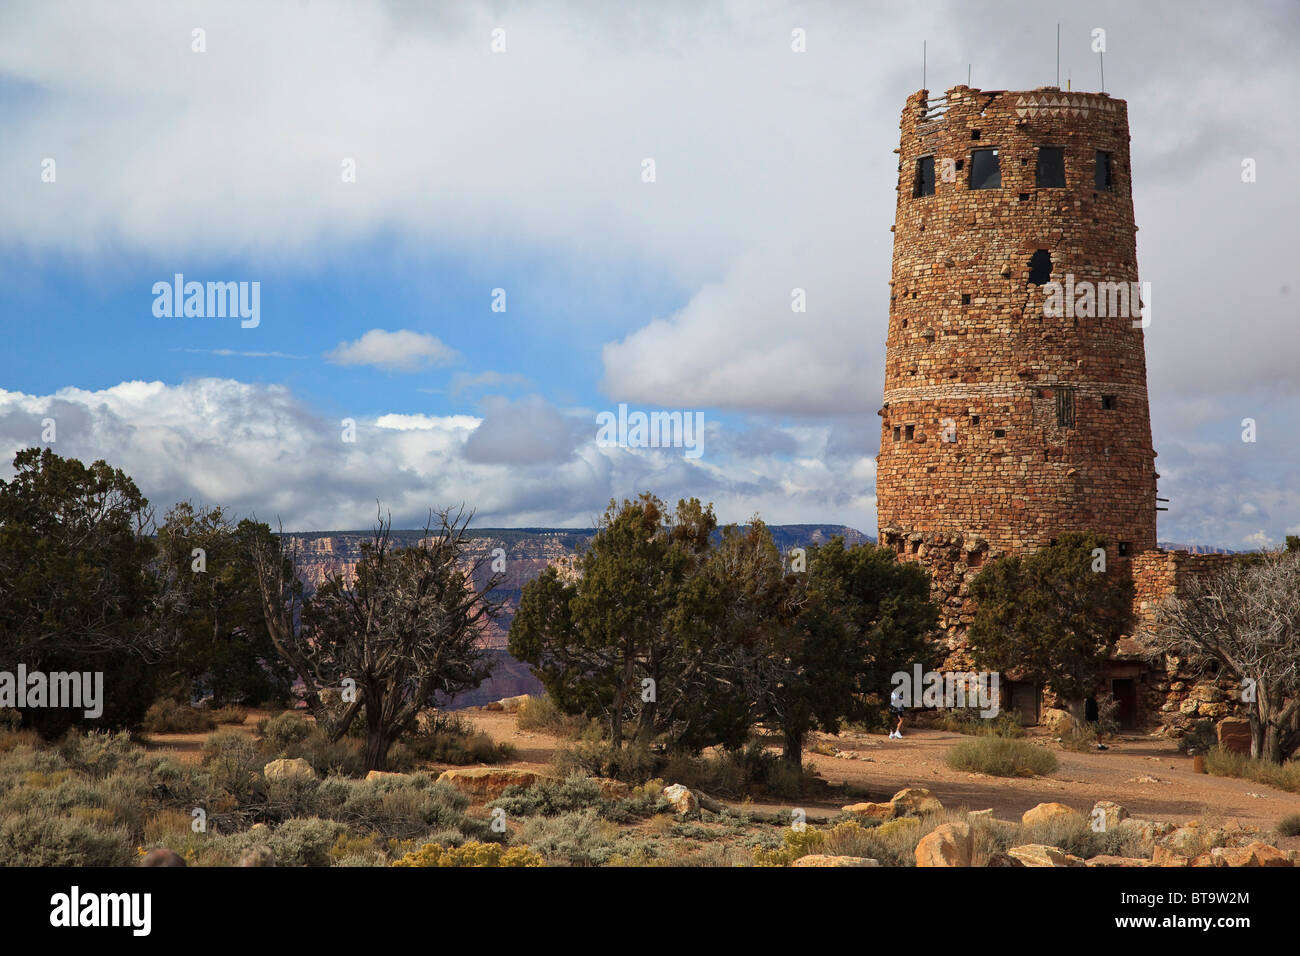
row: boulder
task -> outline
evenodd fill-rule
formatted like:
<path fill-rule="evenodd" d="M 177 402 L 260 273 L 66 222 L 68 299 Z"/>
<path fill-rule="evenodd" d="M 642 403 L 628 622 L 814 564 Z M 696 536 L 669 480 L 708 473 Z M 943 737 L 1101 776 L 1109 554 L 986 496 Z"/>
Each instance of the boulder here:
<path fill-rule="evenodd" d="M 673 784 L 664 788 L 662 794 L 674 811 L 681 815 L 699 811 L 699 801 L 695 794 L 681 784 Z"/>
<path fill-rule="evenodd" d="M 501 796 L 505 789 L 511 786 L 531 786 L 539 780 L 539 775 L 531 771 L 514 768 L 472 767 L 474 768 L 454 768 L 443 772 L 438 778 L 438 782 L 451 784 L 478 802 L 489 802 Z"/>
<path fill-rule="evenodd" d="M 1107 855 L 1100 855 L 1086 860 L 1087 867 L 1149 867 L 1157 865 L 1153 861 L 1142 858 L 1135 858 Z"/>
<path fill-rule="evenodd" d="M 939 826 L 923 837 L 918 843 L 915 849 L 915 859 L 917 867 L 967 867 L 971 865 L 974 844 L 970 825 L 966 823 L 947 823 Z"/>
<path fill-rule="evenodd" d="M 1121 831 L 1127 831 L 1135 833 L 1139 839 L 1146 843 L 1153 843 L 1156 839 L 1169 833 L 1174 829 L 1174 825 L 1161 821 L 1153 821 L 1141 818 L 1127 817 L 1121 819 L 1117 827 Z"/>
<path fill-rule="evenodd" d="M 918 816 L 930 813 L 942 812 L 943 808 L 942 804 L 928 789 L 919 787 L 908 787 L 897 792 L 889 801 L 893 805 L 895 816 Z"/>
<path fill-rule="evenodd" d="M 1268 844 L 1258 841 L 1253 841 L 1243 847 L 1218 847 L 1211 849 L 1209 855 L 1215 866 L 1240 867 L 1290 867 L 1295 866 L 1287 853 Z"/>
<path fill-rule="evenodd" d="M 891 803 L 882 803 L 865 802 L 843 806 L 842 810 L 853 814 L 859 817 L 869 819 L 888 820 L 893 818 L 895 814 L 895 806 Z"/>
<path fill-rule="evenodd" d="M 812 854 L 797 858 L 791 866 L 798 867 L 877 867 L 881 864 L 875 859 L 861 857 L 839 856 L 820 854 Z"/>
<path fill-rule="evenodd" d="M 1075 816 L 1079 815 L 1077 811 L 1070 807 L 1060 803 L 1051 802 L 1039 804 L 1024 813 L 1022 817 L 1022 823 L 1027 826 L 1043 824 L 1053 820 Z"/>
<path fill-rule="evenodd" d="M 1040 719 L 1040 725 L 1053 735 L 1063 735 L 1075 727 L 1075 720 L 1066 710 L 1052 708 L 1043 709 Z"/>
<path fill-rule="evenodd" d="M 1251 746 L 1250 722 L 1245 718 L 1226 717 L 1218 722 L 1216 730 L 1219 745 L 1225 750 L 1235 753 L 1249 755 Z"/>
<path fill-rule="evenodd" d="M 1057 847 L 1040 844 L 1027 844 L 1010 848 L 1007 852 L 1014 859 L 1019 861 L 1022 865 L 1030 867 L 1055 867 L 1086 866 L 1085 860 L 1067 853 Z"/>
<path fill-rule="evenodd" d="M 1174 852 L 1189 857 L 1194 857 L 1212 848 L 1225 846 L 1228 842 L 1227 834 L 1221 829 L 1200 827 L 1197 821 L 1190 821 L 1189 823 L 1176 829 L 1161 839 L 1161 845 Z"/>
<path fill-rule="evenodd" d="M 1088 816 L 1095 829 L 1097 821 L 1101 821 L 1103 830 L 1107 832 L 1115 830 L 1123 820 L 1129 817 L 1129 813 L 1126 808 L 1110 801 L 1102 801 L 1095 803 Z"/>
<path fill-rule="evenodd" d="M 981 822 L 993 824 L 993 809 L 989 808 L 975 811 L 968 811 L 967 816 L 967 821 L 973 824 Z"/>
<path fill-rule="evenodd" d="M 1180 854 L 1169 848 L 1161 846 L 1156 846 L 1153 851 L 1152 863 L 1156 866 L 1167 867 L 1188 867 L 1191 861 L 1188 856 Z"/>
<path fill-rule="evenodd" d="M 405 773 L 370 770 L 364 779 L 368 782 L 377 780 L 390 779 L 402 779 L 411 776 Z"/>
<path fill-rule="evenodd" d="M 501 699 L 497 702 L 500 706 L 499 709 L 507 713 L 517 713 L 523 705 L 527 702 L 529 695 L 524 694 Z"/>
<path fill-rule="evenodd" d="M 174 851 L 166 848 L 157 848 L 146 853 L 140 861 L 139 865 L 143 867 L 186 867 L 187 863 L 184 858 Z"/>
<path fill-rule="evenodd" d="M 317 778 L 310 764 L 304 758 L 282 758 L 267 763 L 263 769 L 263 775 L 267 781 L 313 781 Z"/>

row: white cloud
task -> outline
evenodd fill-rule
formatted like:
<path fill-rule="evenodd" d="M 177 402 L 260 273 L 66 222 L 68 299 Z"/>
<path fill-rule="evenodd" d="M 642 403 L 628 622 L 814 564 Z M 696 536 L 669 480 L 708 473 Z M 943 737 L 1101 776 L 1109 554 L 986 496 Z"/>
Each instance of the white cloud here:
<path fill-rule="evenodd" d="M 355 341 L 341 343 L 325 355 L 328 361 L 341 365 L 368 365 L 384 369 L 408 372 L 420 371 L 431 366 L 448 364 L 458 359 L 458 354 L 435 336 L 408 330 L 388 331 L 373 328 Z"/>

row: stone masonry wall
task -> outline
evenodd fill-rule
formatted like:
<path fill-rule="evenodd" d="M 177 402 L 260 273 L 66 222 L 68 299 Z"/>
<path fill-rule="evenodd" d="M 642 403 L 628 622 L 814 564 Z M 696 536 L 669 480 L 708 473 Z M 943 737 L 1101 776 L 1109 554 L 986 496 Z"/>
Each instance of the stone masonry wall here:
<path fill-rule="evenodd" d="M 1044 287 L 1029 282 L 1030 258 L 1039 249 L 1051 254 L 1051 280 L 1137 282 L 1126 104 L 1102 94 L 982 91 L 959 85 L 948 91 L 946 115 L 930 117 L 927 90 L 909 96 L 903 114 L 880 456 L 877 460 L 878 525 L 909 538 L 908 557 L 913 557 L 913 534 L 960 539 L 958 561 L 948 562 L 948 545 L 925 544 L 927 555 L 944 574 L 963 568 L 968 541 L 985 540 L 991 552 L 1011 554 L 1035 550 L 1066 530 L 1098 531 L 1134 554 L 1154 547 L 1156 475 L 1148 414 L 1143 334 L 1129 316 L 1097 318 L 1044 317 Z M 1035 187 L 1038 146 L 1064 148 L 1066 187 Z M 970 189 L 972 150 L 997 148 L 1002 187 Z M 929 156 L 936 162 L 934 195 L 914 197 L 918 159 Z M 1095 189 L 1096 151 L 1110 154 L 1112 189 Z M 1074 402 L 1074 424 L 1059 423 L 1057 391 L 1068 391 Z M 960 164 L 951 183 L 943 180 L 945 158 Z"/>

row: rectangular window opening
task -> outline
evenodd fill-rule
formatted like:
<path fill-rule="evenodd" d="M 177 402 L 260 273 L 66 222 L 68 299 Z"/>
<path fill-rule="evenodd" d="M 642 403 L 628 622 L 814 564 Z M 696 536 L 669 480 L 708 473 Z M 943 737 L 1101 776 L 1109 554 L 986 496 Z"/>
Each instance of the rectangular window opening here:
<path fill-rule="evenodd" d="M 996 438 L 1005 438 L 1006 434 L 1005 429 L 994 429 L 993 436 Z"/>
<path fill-rule="evenodd" d="M 972 150 L 972 163 L 969 182 L 969 189 L 994 189 L 1001 188 L 1000 166 L 997 149 Z"/>
<path fill-rule="evenodd" d="M 1104 395 L 1102 398 L 1102 406 L 1103 410 L 1115 410 L 1117 407 L 1117 396 L 1113 395 Z"/>
<path fill-rule="evenodd" d="M 906 425 L 904 429 L 904 436 L 905 440 L 910 441 L 914 440 L 914 433 L 915 425 Z"/>
<path fill-rule="evenodd" d="M 935 190 L 934 156 L 926 156 L 917 159 L 913 193 L 913 198 L 934 195 Z"/>
<path fill-rule="evenodd" d="M 1060 147 L 1039 147 L 1038 151 L 1035 178 L 1035 185 L 1040 188 L 1063 188 L 1066 184 L 1065 180 L 1064 149 Z"/>
<path fill-rule="evenodd" d="M 1121 541 L 1118 544 L 1118 554 L 1122 557 L 1128 557 L 1131 553 L 1131 542 Z"/>
<path fill-rule="evenodd" d="M 971 301 L 971 295 L 967 293 L 963 293 L 961 296 L 961 305 L 969 305 Z"/>
<path fill-rule="evenodd" d="M 1095 188 L 1102 190 L 1111 190 L 1113 184 L 1111 166 L 1111 153 L 1098 150 L 1096 154 L 1095 169 Z"/>
<path fill-rule="evenodd" d="M 901 429 L 898 425 L 893 428 L 893 441 L 900 441 L 901 435 Z"/>

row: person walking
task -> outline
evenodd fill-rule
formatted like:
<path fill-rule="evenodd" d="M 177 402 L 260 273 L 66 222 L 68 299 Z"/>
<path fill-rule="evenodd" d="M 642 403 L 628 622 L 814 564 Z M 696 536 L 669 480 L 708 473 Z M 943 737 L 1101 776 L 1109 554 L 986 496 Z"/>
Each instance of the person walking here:
<path fill-rule="evenodd" d="M 904 707 L 906 698 L 902 686 L 897 686 L 891 694 L 889 710 L 891 716 L 896 718 L 896 727 L 889 734 L 890 739 L 902 739 L 901 729 L 904 723 L 905 711 Z"/>

